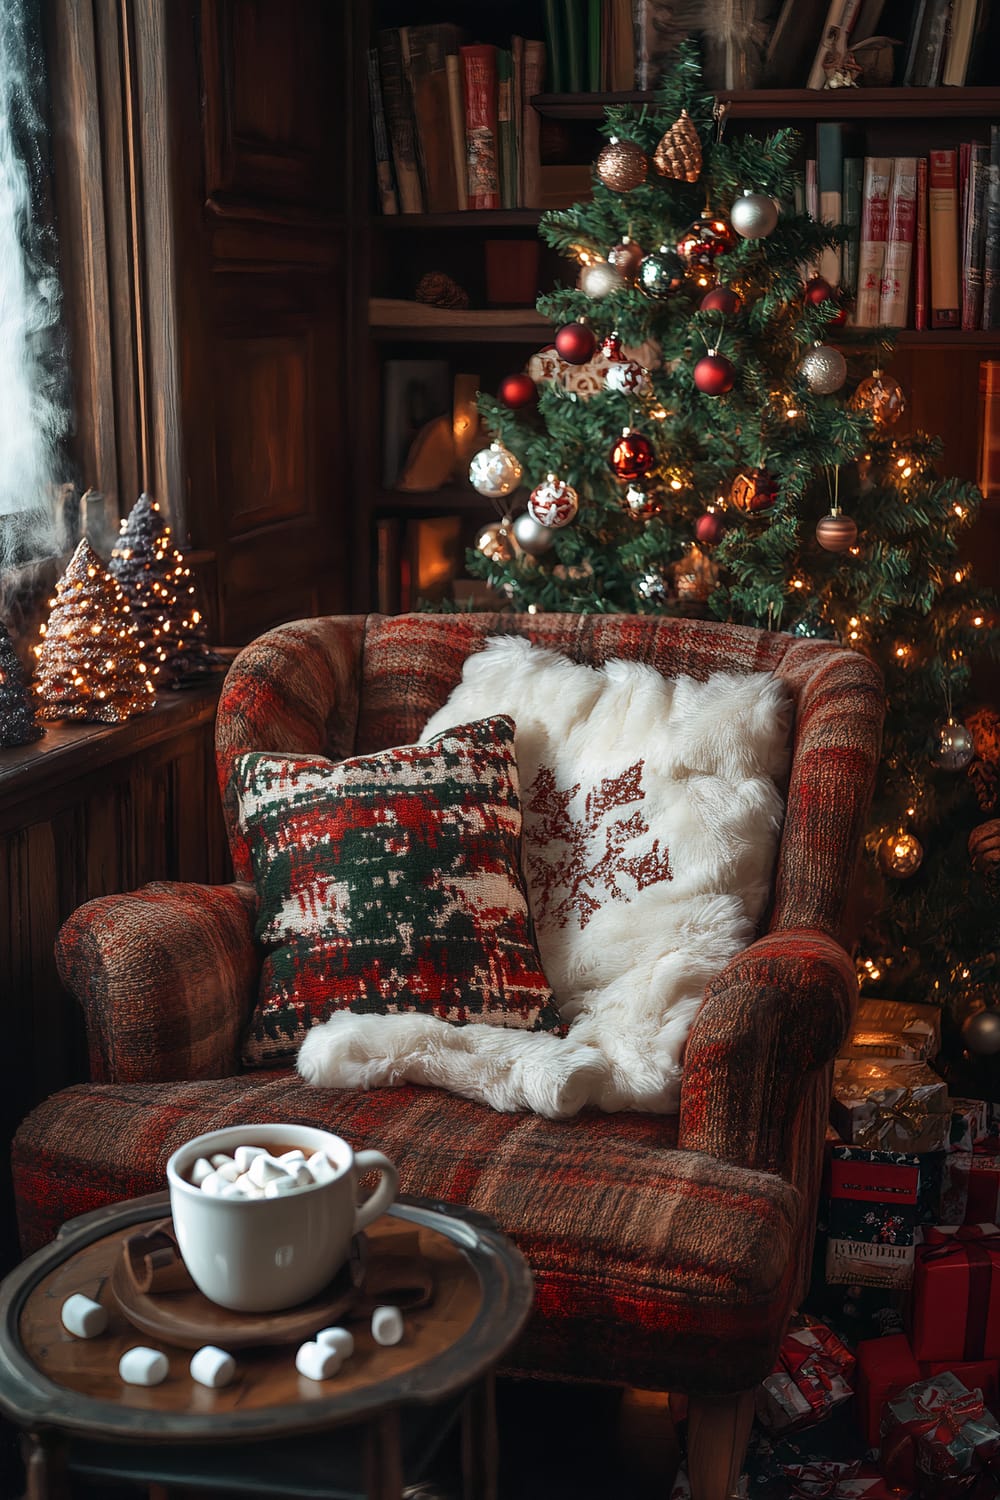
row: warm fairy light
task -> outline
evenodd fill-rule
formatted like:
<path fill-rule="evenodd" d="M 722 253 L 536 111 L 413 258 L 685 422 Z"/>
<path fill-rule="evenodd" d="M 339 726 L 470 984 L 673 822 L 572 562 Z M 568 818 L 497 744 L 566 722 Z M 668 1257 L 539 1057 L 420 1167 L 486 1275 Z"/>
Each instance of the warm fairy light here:
<path fill-rule="evenodd" d="M 984 624 L 984 617 L 981 615 L 977 615 L 973 617 L 972 622 L 973 626 L 980 627 Z"/>
<path fill-rule="evenodd" d="M 802 590 L 805 586 L 805 581 L 801 578 L 795 577 L 790 580 L 790 586 L 796 590 Z"/>
<path fill-rule="evenodd" d="M 538 605 L 534 603 L 529 603 L 527 607 L 527 612 L 533 615 L 538 613 Z"/>
<path fill-rule="evenodd" d="M 959 518 L 964 518 L 966 514 L 966 511 L 964 507 L 958 503 L 955 503 L 953 507 L 953 513 Z"/>
<path fill-rule="evenodd" d="M 669 413 L 666 408 L 660 406 L 651 409 L 649 414 L 651 419 L 659 421 L 665 420 Z"/>
<path fill-rule="evenodd" d="M 860 547 L 855 545 L 856 546 L 852 546 L 848 549 L 851 555 L 856 557 L 860 555 Z"/>
<path fill-rule="evenodd" d="M 970 970 L 967 968 L 963 968 L 961 971 L 961 978 L 966 979 L 970 977 Z"/>
<path fill-rule="evenodd" d="M 683 487 L 683 482 L 678 478 L 675 477 L 670 480 L 670 488 L 675 491 L 680 491 Z"/>

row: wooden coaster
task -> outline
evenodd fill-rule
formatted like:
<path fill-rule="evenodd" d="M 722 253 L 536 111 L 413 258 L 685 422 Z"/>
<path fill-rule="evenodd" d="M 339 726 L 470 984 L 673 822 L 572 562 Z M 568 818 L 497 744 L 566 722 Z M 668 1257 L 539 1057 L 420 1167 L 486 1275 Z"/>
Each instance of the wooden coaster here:
<path fill-rule="evenodd" d="M 258 1346 L 290 1344 L 303 1341 L 319 1329 L 342 1320 L 360 1296 L 369 1256 L 369 1244 L 363 1232 L 353 1238 L 350 1258 L 327 1288 L 315 1297 L 290 1309 L 268 1313 L 243 1313 L 226 1309 L 210 1301 L 194 1286 L 170 1292 L 143 1292 L 135 1285 L 123 1254 L 115 1258 L 109 1287 L 123 1314 L 142 1332 L 182 1348 L 197 1349 L 210 1342 L 228 1350 Z"/>

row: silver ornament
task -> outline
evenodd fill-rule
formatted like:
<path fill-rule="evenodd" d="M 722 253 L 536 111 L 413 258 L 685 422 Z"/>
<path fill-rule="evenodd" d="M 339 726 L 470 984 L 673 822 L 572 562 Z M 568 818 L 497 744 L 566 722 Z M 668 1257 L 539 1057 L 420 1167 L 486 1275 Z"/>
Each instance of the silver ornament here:
<path fill-rule="evenodd" d="M 518 459 L 495 440 L 489 447 L 476 453 L 470 463 L 469 478 L 477 492 L 489 498 L 501 498 L 511 493 L 519 484 L 522 474 L 522 469 Z"/>
<path fill-rule="evenodd" d="M 632 588 L 635 597 L 641 602 L 649 604 L 655 607 L 661 607 L 669 603 L 671 599 L 671 591 L 668 581 L 659 571 L 649 571 L 633 581 Z"/>
<path fill-rule="evenodd" d="M 539 524 L 529 513 L 524 512 L 513 521 L 513 533 L 523 552 L 532 557 L 539 557 L 552 547 L 555 537 L 555 531 L 552 527 Z"/>
<path fill-rule="evenodd" d="M 984 1009 L 968 1017 L 961 1028 L 962 1039 L 969 1052 L 979 1056 L 991 1056 L 1000 1052 L 1000 1011 L 993 1009 Z"/>
<path fill-rule="evenodd" d="M 972 735 L 963 723 L 959 723 L 950 717 L 938 728 L 936 744 L 933 754 L 933 762 L 936 767 L 950 771 L 960 771 L 965 769 L 973 758 L 975 751 Z"/>
<path fill-rule="evenodd" d="M 817 394 L 831 394 L 840 389 L 846 379 L 847 368 L 845 358 L 837 349 L 817 341 L 799 363 L 798 370 L 806 381 L 811 391 Z"/>
<path fill-rule="evenodd" d="M 607 388 L 619 393 L 634 394 L 644 390 L 648 385 L 648 374 L 636 360 L 621 360 L 609 366 L 605 379 Z"/>
<path fill-rule="evenodd" d="M 626 284 L 623 274 L 613 266 L 605 262 L 597 262 L 584 268 L 580 277 L 580 289 L 593 299 L 601 299 L 623 288 Z"/>
<path fill-rule="evenodd" d="M 579 509 L 578 491 L 551 473 L 532 491 L 527 504 L 527 511 L 533 520 L 544 527 L 558 529 L 571 523 Z"/>
<path fill-rule="evenodd" d="M 743 195 L 736 198 L 732 206 L 729 217 L 733 228 L 741 237 L 752 240 L 768 236 L 776 227 L 778 220 L 778 209 L 773 199 L 762 193 L 744 191 Z"/>

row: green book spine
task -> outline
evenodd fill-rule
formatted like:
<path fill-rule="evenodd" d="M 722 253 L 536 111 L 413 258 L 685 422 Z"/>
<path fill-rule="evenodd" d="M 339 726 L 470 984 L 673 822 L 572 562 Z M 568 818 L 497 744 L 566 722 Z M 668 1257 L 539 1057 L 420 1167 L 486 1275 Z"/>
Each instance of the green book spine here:
<path fill-rule="evenodd" d="M 587 69 L 587 87 L 590 92 L 599 92 L 601 88 L 602 59 L 601 54 L 602 12 L 602 0 L 588 0 Z"/>
<path fill-rule="evenodd" d="M 516 148 L 513 99 L 513 67 L 512 52 L 505 49 L 497 49 L 497 93 L 499 170 L 501 207 L 505 209 L 517 207 L 516 162 Z"/>
<path fill-rule="evenodd" d="M 543 0 L 543 14 L 548 66 L 548 89 L 554 93 L 565 93 L 568 89 L 565 49 L 562 22 L 562 7 L 561 0 Z"/>
<path fill-rule="evenodd" d="M 586 25 L 580 0 L 563 0 L 562 7 L 563 31 L 565 38 L 565 57 L 566 89 L 572 93 L 583 92 L 585 88 L 586 66 Z"/>
<path fill-rule="evenodd" d="M 857 290 L 862 192 L 864 165 L 863 159 L 855 157 L 845 157 L 843 163 L 842 218 L 844 224 L 850 228 L 851 236 L 843 248 L 843 289 L 848 296 L 855 297 Z"/>

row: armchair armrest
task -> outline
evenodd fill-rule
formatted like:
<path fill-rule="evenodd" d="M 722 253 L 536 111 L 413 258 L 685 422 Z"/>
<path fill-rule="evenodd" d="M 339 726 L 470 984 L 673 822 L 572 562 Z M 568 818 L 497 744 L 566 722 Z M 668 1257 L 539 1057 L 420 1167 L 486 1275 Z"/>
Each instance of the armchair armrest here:
<path fill-rule="evenodd" d="M 255 894 L 252 886 L 240 884 L 214 887 L 177 883 L 152 883 L 133 893 L 99 898 L 84 904 L 64 923 L 56 942 L 56 959 L 61 980 L 78 999 L 85 1014 L 92 1078 L 104 1082 L 150 1082 L 227 1076 L 239 1070 L 239 1040 L 256 998 L 260 962 L 253 938 Z"/>
<path fill-rule="evenodd" d="M 827 934 L 810 928 L 786 928 L 767 935 L 736 956 L 709 987 L 690 1034 L 685 1055 L 679 1131 L 679 1145 L 745 1166 L 775 1172 L 795 1182 L 807 1199 L 814 1195 L 829 1102 L 830 1065 L 846 1035 L 857 1003 L 857 983 L 853 962 L 843 947 Z"/>

